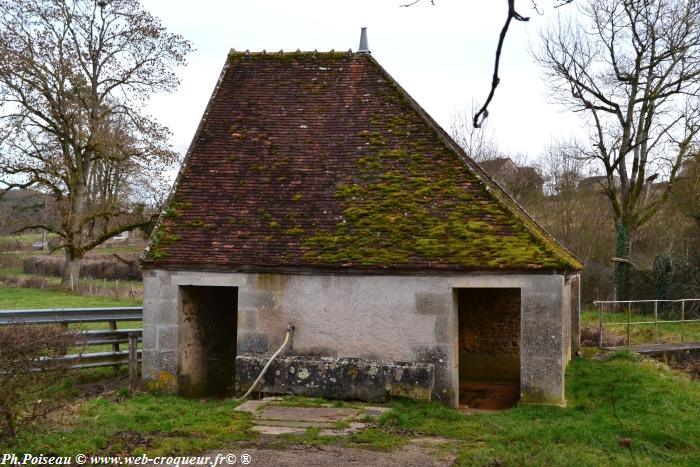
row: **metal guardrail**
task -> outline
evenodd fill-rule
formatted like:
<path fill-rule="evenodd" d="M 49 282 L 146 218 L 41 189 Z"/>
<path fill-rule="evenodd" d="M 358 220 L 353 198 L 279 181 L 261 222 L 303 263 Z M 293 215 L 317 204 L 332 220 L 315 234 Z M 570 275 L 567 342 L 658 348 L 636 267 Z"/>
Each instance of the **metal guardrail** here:
<path fill-rule="evenodd" d="M 0 310 L 0 325 L 24 325 L 59 324 L 63 325 L 85 323 L 106 322 L 110 325 L 110 330 L 87 330 L 79 332 L 78 345 L 84 346 L 103 345 L 112 345 L 112 351 L 102 352 L 94 352 L 66 355 L 64 359 L 76 362 L 70 365 L 71 368 L 89 368 L 93 367 L 125 365 L 140 361 L 141 351 L 136 349 L 136 343 L 142 339 L 142 329 L 117 329 L 117 322 L 130 321 L 141 321 L 143 317 L 143 307 L 113 307 L 111 308 L 68 308 L 44 309 Z M 130 351 L 122 351 L 119 345 L 129 343 Z"/>
<path fill-rule="evenodd" d="M 143 307 L 114 307 L 112 308 L 67 308 L 43 309 L 0 310 L 0 325 L 19 324 L 58 324 L 129 321 L 139 321 L 143 319 Z"/>
<path fill-rule="evenodd" d="M 613 301 L 593 301 L 594 306 L 598 307 L 599 319 L 599 332 L 598 341 L 600 348 L 604 348 L 604 330 L 605 326 L 626 326 L 626 337 L 627 347 L 631 347 L 631 327 L 637 325 L 654 325 L 654 343 L 659 345 L 659 324 L 672 323 L 678 323 L 680 328 L 680 339 L 681 343 L 685 342 L 684 328 L 686 323 L 700 323 L 700 319 L 688 319 L 685 312 L 690 308 L 686 305 L 689 303 L 695 308 L 700 308 L 700 299 L 680 299 L 678 300 L 635 300 Z M 653 320 L 636 321 L 632 321 L 632 311 L 634 305 L 653 304 Z M 679 319 L 659 319 L 659 303 L 680 304 L 680 308 Z M 622 305 L 626 310 L 627 321 L 618 322 L 604 322 L 604 313 L 608 312 L 621 313 L 612 309 L 605 308 L 615 308 L 616 305 Z"/>

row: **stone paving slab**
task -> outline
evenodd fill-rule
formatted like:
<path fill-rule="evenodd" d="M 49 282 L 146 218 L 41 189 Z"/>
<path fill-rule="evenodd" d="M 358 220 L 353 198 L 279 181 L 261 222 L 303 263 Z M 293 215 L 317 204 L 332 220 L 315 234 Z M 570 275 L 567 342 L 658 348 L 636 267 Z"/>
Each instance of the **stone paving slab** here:
<path fill-rule="evenodd" d="M 365 415 L 367 415 L 373 418 L 376 418 L 389 411 L 390 409 L 386 407 L 365 407 L 364 411 Z"/>
<path fill-rule="evenodd" d="M 270 403 L 269 401 L 261 400 L 249 400 L 235 408 L 235 411 L 247 412 L 253 414 L 253 415 L 257 412 L 258 408 L 259 408 Z"/>
<path fill-rule="evenodd" d="M 267 405 L 257 411 L 255 415 L 256 419 L 288 421 L 299 421 L 324 423 L 340 421 L 349 418 L 358 416 L 360 411 L 355 409 L 316 407 L 296 407 L 272 405 Z"/>
<path fill-rule="evenodd" d="M 268 436 L 276 436 L 284 434 L 304 434 L 308 428 L 320 428 L 320 436 L 339 436 L 351 434 L 363 430 L 368 425 L 358 420 L 365 417 L 376 418 L 390 409 L 382 407 L 374 407 L 340 408 L 327 406 L 313 407 L 300 407 L 280 405 L 278 397 L 273 399 L 255 400 L 247 401 L 239 406 L 234 410 L 249 413 L 253 416 L 253 430 Z M 338 424 L 347 426 L 335 428 Z"/>
<path fill-rule="evenodd" d="M 352 422 L 347 428 L 337 429 L 327 429 L 319 431 L 319 436 L 342 436 L 352 434 L 361 431 L 367 427 L 367 424 L 363 423 L 356 422 Z"/>
<path fill-rule="evenodd" d="M 285 434 L 298 435 L 304 435 L 307 429 L 303 428 L 287 427 L 275 426 L 257 425 L 252 427 L 252 430 L 257 432 L 264 436 L 277 436 Z"/>
<path fill-rule="evenodd" d="M 253 423 L 257 425 L 274 426 L 287 427 L 308 428 L 312 428 L 316 427 L 321 428 L 333 428 L 335 424 L 331 423 L 312 421 L 286 420 L 273 420 L 258 418 L 253 419 Z"/>

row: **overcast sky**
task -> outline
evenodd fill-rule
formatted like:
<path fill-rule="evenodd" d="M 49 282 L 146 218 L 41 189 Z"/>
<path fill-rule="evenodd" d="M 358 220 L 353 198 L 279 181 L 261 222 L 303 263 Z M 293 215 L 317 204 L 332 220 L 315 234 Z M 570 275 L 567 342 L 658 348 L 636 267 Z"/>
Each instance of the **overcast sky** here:
<path fill-rule="evenodd" d="M 455 111 L 467 109 L 472 99 L 482 103 L 489 90 L 497 38 L 507 10 L 507 0 L 435 0 L 434 6 L 425 0 L 409 8 L 399 7 L 403 0 L 199 0 L 195 1 L 141 0 L 144 7 L 162 20 L 165 27 L 191 41 L 196 49 L 189 57 L 189 65 L 179 71 L 183 83 L 174 94 L 156 96 L 149 105 L 148 111 L 173 131 L 173 144 L 183 152 L 188 146 L 215 84 L 229 49 L 258 51 L 297 50 L 357 50 L 361 26 L 368 27 L 369 45 L 373 55 L 404 88 L 448 131 Z M 530 46 L 537 46 L 539 29 L 556 16 L 551 0 L 539 1 L 544 17 L 533 11 L 529 0 L 517 0 L 521 13 L 533 17 L 529 23 L 514 22 L 511 26 L 502 60 L 501 83 L 490 109 L 489 126 L 503 152 L 526 154 L 533 158 L 553 139 L 564 139 L 580 132 L 580 124 L 577 118 L 550 102 L 540 77 L 540 72 L 528 52 Z"/>

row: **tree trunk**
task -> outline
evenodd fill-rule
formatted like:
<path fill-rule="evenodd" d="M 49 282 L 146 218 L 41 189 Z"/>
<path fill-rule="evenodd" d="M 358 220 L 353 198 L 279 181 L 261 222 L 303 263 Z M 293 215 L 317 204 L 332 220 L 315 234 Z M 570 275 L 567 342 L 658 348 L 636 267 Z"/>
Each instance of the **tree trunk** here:
<path fill-rule="evenodd" d="M 618 220 L 616 224 L 616 244 L 615 257 L 619 259 L 615 263 L 614 274 L 614 278 L 616 294 L 615 300 L 629 300 L 629 284 L 630 282 L 629 273 L 631 265 L 628 261 L 630 256 L 631 243 L 630 228 L 623 220 Z"/>
<path fill-rule="evenodd" d="M 74 291 L 78 283 L 82 256 L 75 255 L 72 251 L 66 250 L 64 267 L 62 274 L 61 286 L 65 288 L 69 288 Z"/>

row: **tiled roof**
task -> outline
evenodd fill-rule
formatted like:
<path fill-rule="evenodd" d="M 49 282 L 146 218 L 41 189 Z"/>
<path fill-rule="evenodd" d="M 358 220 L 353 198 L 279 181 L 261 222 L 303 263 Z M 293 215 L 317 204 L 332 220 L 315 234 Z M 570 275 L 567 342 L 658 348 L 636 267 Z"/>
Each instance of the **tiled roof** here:
<path fill-rule="evenodd" d="M 546 233 L 489 179 L 391 78 L 369 54 L 337 53 L 231 53 L 191 146 L 167 208 L 154 233 L 145 258 L 145 267 L 228 270 L 331 269 L 336 271 L 511 270 L 577 270 L 582 264 Z"/>

